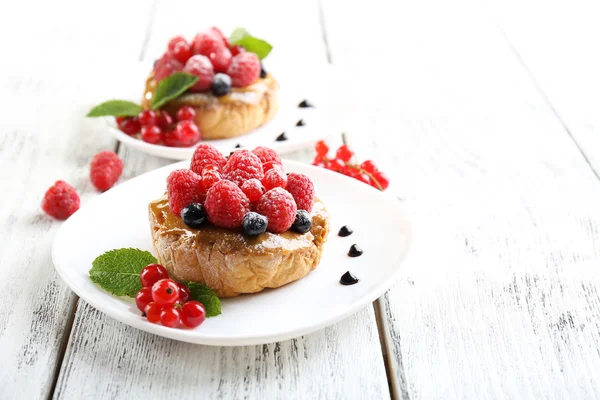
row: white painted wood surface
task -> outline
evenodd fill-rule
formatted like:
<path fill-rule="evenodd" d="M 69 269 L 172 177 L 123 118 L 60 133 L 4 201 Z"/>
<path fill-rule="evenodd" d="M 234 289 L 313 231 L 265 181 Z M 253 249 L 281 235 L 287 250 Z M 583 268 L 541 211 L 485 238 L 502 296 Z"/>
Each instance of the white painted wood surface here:
<path fill-rule="evenodd" d="M 249 2 L 76 2 L 64 0 L 45 3 L 34 1 L 13 3 L 0 16 L 0 51 L 5 55 L 18 54 L 13 61 L 0 64 L 0 104 L 6 112 L 0 120 L 0 190 L 6 194 L 0 212 L 0 292 L 0 398 L 262 398 L 389 398 L 387 365 L 392 398 L 600 398 L 600 286 L 599 261 L 600 183 L 587 160 L 600 169 L 597 103 L 599 59 L 597 48 L 596 4 L 582 0 L 567 2 L 464 0 L 450 3 L 433 1 L 391 3 L 379 0 L 363 3 L 328 0 L 293 3 L 262 0 Z M 82 117 L 91 105 L 114 94 L 106 81 L 118 74 L 120 66 L 157 57 L 172 34 L 190 34 L 207 25 L 244 26 L 276 44 L 268 63 L 279 66 L 332 62 L 356 75 L 357 111 L 348 121 L 350 142 L 362 157 L 373 157 L 394 179 L 389 195 L 397 195 L 411 213 L 416 242 L 402 278 L 385 297 L 346 321 L 298 339 L 275 344 L 237 348 L 215 348 L 179 343 L 137 331 L 106 317 L 73 295 L 54 273 L 48 250 L 58 223 L 40 213 L 39 202 L 45 189 L 57 178 L 74 183 L 84 202 L 97 195 L 87 178 L 89 158 L 99 150 L 116 148 L 97 122 Z M 122 181 L 170 162 L 120 147 L 119 154 L 126 163 Z M 310 150 L 291 155 L 310 162 Z"/>

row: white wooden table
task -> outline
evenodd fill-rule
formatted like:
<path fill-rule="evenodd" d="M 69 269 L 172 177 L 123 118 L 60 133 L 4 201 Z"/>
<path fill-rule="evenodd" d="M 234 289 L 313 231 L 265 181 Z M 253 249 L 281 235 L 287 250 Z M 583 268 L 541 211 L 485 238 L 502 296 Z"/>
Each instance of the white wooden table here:
<path fill-rule="evenodd" d="M 371 2 L 313 0 L 302 2 L 265 1 L 39 1 L 25 0 L 3 5 L 0 15 L 0 191 L 3 197 L 0 214 L 0 398 L 128 399 L 139 398 L 377 399 L 600 398 L 600 73 L 598 5 L 591 1 L 486 0 Z M 289 341 L 261 346 L 225 348 L 190 345 L 147 334 L 112 320 L 77 298 L 56 275 L 50 257 L 51 241 L 60 224 L 42 214 L 39 205 L 44 190 L 59 178 L 76 186 L 84 204 L 98 195 L 87 178 L 90 156 L 103 149 L 116 149 L 126 165 L 122 181 L 170 162 L 118 146 L 96 122 L 82 117 L 92 104 L 115 95 L 108 84 L 122 66 L 158 57 L 169 37 L 182 33 L 189 35 L 209 25 L 245 27 L 275 44 L 274 59 L 296 66 L 329 63 L 351 70 L 362 93 L 345 135 L 362 157 L 375 159 L 394 181 L 390 191 L 409 211 L 414 228 L 414 245 L 401 280 L 383 297 L 347 320 L 318 332 Z M 290 154 L 291 158 L 310 162 L 312 151 Z M 331 143 L 340 143 L 340 132 L 323 132 Z"/>

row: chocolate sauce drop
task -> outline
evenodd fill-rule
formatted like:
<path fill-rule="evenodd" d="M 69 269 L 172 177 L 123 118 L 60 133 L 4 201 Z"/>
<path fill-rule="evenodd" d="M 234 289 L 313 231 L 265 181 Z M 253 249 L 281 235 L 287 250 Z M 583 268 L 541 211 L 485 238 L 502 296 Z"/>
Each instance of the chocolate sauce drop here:
<path fill-rule="evenodd" d="M 305 126 L 305 123 L 303 119 L 300 119 L 296 124 L 296 126 L 301 127 L 301 126 Z"/>
<path fill-rule="evenodd" d="M 288 140 L 287 136 L 286 136 L 285 132 L 282 132 L 276 139 L 276 141 L 284 141 Z"/>
<path fill-rule="evenodd" d="M 348 226 L 346 225 L 341 227 L 338 233 L 338 236 L 342 237 L 346 237 L 351 235 L 353 232 L 353 230 Z"/>
<path fill-rule="evenodd" d="M 298 107 L 301 108 L 314 108 L 314 106 L 306 100 L 303 100 L 303 101 L 299 103 Z"/>
<path fill-rule="evenodd" d="M 357 278 L 352 274 L 348 271 L 345 273 L 344 273 L 340 279 L 340 283 L 343 285 L 352 285 L 358 283 L 359 279 Z"/>
<path fill-rule="evenodd" d="M 349 253 L 348 251 L 348 256 L 353 257 L 357 257 L 362 255 L 363 253 L 363 251 L 357 244 L 353 244 L 350 248 Z"/>
<path fill-rule="evenodd" d="M 242 147 L 240 143 L 237 143 L 235 147 L 236 148 L 241 148 Z"/>

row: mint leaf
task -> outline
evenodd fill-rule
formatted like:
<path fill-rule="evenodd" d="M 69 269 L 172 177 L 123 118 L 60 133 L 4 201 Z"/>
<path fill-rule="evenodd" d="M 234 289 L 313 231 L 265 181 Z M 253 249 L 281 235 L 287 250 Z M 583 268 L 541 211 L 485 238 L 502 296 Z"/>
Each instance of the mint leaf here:
<path fill-rule="evenodd" d="M 203 304 L 206 312 L 206 317 L 212 317 L 221 314 L 221 305 L 220 301 L 215 292 L 205 285 L 194 282 L 188 282 L 187 285 L 191 292 L 191 299 L 198 301 Z"/>
<path fill-rule="evenodd" d="M 166 103 L 171 100 L 178 97 L 191 87 L 198 81 L 198 77 L 188 73 L 182 72 L 178 72 L 160 81 L 153 95 L 151 103 L 151 109 L 155 109 L 159 108 Z"/>
<path fill-rule="evenodd" d="M 89 272 L 91 280 L 107 291 L 118 296 L 124 296 L 135 297 L 137 293 L 142 287 L 140 281 L 139 275 L 142 269 L 148 264 L 157 263 L 156 258 L 149 252 L 131 248 L 124 248 L 109 251 L 99 256 L 93 261 L 91 270 Z"/>
<path fill-rule="evenodd" d="M 87 115 L 87 117 L 116 116 L 136 116 L 142 111 L 142 107 L 132 102 L 123 100 L 111 100 L 100 104 L 91 109 Z"/>
<path fill-rule="evenodd" d="M 232 33 L 229 40 L 232 45 L 239 45 L 248 51 L 256 54 L 260 60 L 266 58 L 272 49 L 272 45 L 264 40 L 254 37 L 244 28 L 236 28 Z"/>

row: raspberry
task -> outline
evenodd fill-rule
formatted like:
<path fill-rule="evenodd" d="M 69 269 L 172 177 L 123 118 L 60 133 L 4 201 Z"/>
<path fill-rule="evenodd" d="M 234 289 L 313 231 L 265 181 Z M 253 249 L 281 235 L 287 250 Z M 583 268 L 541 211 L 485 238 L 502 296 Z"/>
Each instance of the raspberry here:
<path fill-rule="evenodd" d="M 274 188 L 279 187 L 285 189 L 287 184 L 287 177 L 285 173 L 281 167 L 274 167 L 268 171 L 265 175 L 262 181 L 263 185 L 264 185 L 266 190 L 268 191 Z"/>
<path fill-rule="evenodd" d="M 185 41 L 181 41 L 176 43 L 173 49 L 170 50 L 172 57 L 181 63 L 185 63 L 194 55 L 192 51 L 191 46 Z"/>
<path fill-rule="evenodd" d="M 78 210 L 80 206 L 80 199 L 73 187 L 67 183 L 61 180 L 55 182 L 55 184 L 47 190 L 42 201 L 41 206 L 42 210 L 49 215 L 58 219 L 64 220 L 71 216 L 74 212 Z"/>
<path fill-rule="evenodd" d="M 251 202 L 256 202 L 261 198 L 265 191 L 265 189 L 261 182 L 257 179 L 252 178 L 246 181 L 241 185 L 241 189 Z"/>
<path fill-rule="evenodd" d="M 173 74 L 173 73 L 181 71 L 184 67 L 182 63 L 173 58 L 169 53 L 165 53 L 157 62 L 154 67 L 154 79 L 158 82 Z"/>
<path fill-rule="evenodd" d="M 278 164 L 283 164 L 280 157 L 275 150 L 262 146 L 260 146 L 251 151 L 261 160 L 261 162 L 264 164 L 270 161 L 273 161 Z"/>
<path fill-rule="evenodd" d="M 199 79 L 195 85 L 189 90 L 193 91 L 204 91 L 210 89 L 214 73 L 213 67 L 210 61 L 206 56 L 202 55 L 194 55 L 188 60 L 183 69 L 183 71 L 194 75 L 198 77 Z"/>
<path fill-rule="evenodd" d="M 260 180 L 264 177 L 264 174 L 261 161 L 258 157 L 248 150 L 238 150 L 230 156 L 222 170 L 224 177 L 240 186 L 247 180 L 253 178 Z"/>
<path fill-rule="evenodd" d="M 93 185 L 100 191 L 105 191 L 111 188 L 115 184 L 122 172 L 123 168 L 123 162 L 118 158 L 117 154 L 111 151 L 101 151 L 92 158 L 90 165 L 90 178 Z"/>
<path fill-rule="evenodd" d="M 245 52 L 245 49 L 242 47 L 238 45 L 234 45 L 229 47 L 231 52 L 233 56 L 235 56 L 243 52 Z"/>
<path fill-rule="evenodd" d="M 292 225 L 295 219 L 297 209 L 296 204 L 291 194 L 282 188 L 275 188 L 265 193 L 258 202 L 256 206 L 256 212 L 267 217 L 268 219 L 268 225 L 267 230 L 273 233 L 279 233 L 287 231 Z"/>
<path fill-rule="evenodd" d="M 192 43 L 192 47 L 194 54 L 200 54 L 208 57 L 213 51 L 214 53 L 216 49 L 224 46 L 224 43 L 221 37 L 219 37 L 219 34 L 211 30 L 199 33 L 195 36 Z"/>
<path fill-rule="evenodd" d="M 314 197 L 314 186 L 309 177 L 303 174 L 295 173 L 290 173 L 287 177 L 288 180 L 286 189 L 293 197 L 299 210 L 304 210 L 311 213 Z"/>
<path fill-rule="evenodd" d="M 183 208 L 192 203 L 201 203 L 205 200 L 206 194 L 202 186 L 201 177 L 193 171 L 182 169 L 171 172 L 167 179 L 167 188 L 170 210 L 176 215 L 180 215 Z"/>
<path fill-rule="evenodd" d="M 237 185 L 232 182 L 225 180 L 221 180 L 214 184 L 208 192 L 205 203 L 205 208 L 210 222 L 217 226 L 225 228 L 236 228 L 241 226 L 244 215 L 250 210 L 248 198 Z"/>
<path fill-rule="evenodd" d="M 182 36 L 175 36 L 169 41 L 168 45 L 168 49 L 169 51 L 173 51 L 177 44 L 181 42 L 186 43 L 187 45 L 187 43 L 186 39 Z"/>
<path fill-rule="evenodd" d="M 223 44 L 227 47 L 229 47 L 230 46 L 229 41 L 227 38 L 219 28 L 212 26 L 209 30 L 221 39 Z"/>
<path fill-rule="evenodd" d="M 233 86 L 236 87 L 244 87 L 250 85 L 260 77 L 260 62 L 256 54 L 248 52 L 241 53 L 233 57 L 227 73 L 231 77 Z"/>
<path fill-rule="evenodd" d="M 197 147 L 193 155 L 190 168 L 193 171 L 198 174 L 202 174 L 202 172 L 206 166 L 211 165 L 217 166 L 219 170 L 226 164 L 226 160 L 222 154 L 213 145 L 205 143 L 200 143 Z"/>
<path fill-rule="evenodd" d="M 216 51 L 210 53 L 209 58 L 214 68 L 215 72 L 219 72 L 223 73 L 227 72 L 228 69 L 231 63 L 232 57 L 230 50 L 226 47 L 220 47 L 214 50 Z"/>
<path fill-rule="evenodd" d="M 222 179 L 222 178 L 220 174 L 217 170 L 210 170 L 207 168 L 203 170 L 202 175 L 202 184 L 205 190 L 207 190 L 211 188 L 214 184 Z"/>

